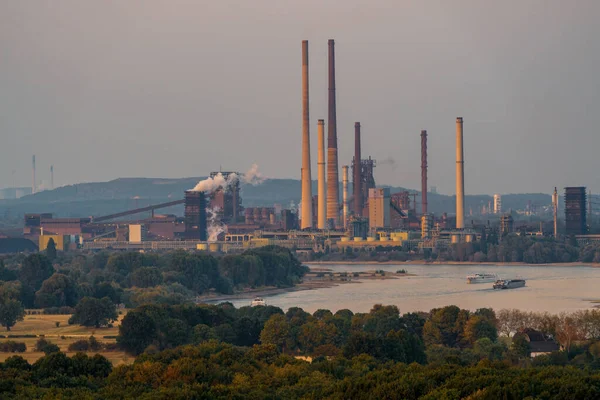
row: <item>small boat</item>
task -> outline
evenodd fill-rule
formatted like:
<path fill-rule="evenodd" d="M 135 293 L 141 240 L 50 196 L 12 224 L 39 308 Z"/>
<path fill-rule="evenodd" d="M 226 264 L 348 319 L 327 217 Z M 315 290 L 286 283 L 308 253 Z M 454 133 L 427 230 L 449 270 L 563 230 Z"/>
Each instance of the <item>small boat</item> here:
<path fill-rule="evenodd" d="M 475 274 L 469 275 L 466 277 L 467 281 L 467 283 L 471 284 L 476 283 L 486 283 L 495 282 L 500 279 L 498 278 L 497 274 L 481 273 L 477 273 Z"/>
<path fill-rule="evenodd" d="M 524 279 L 511 279 L 509 280 L 499 280 L 494 283 L 493 288 L 496 289 L 510 289 L 524 287 L 526 282 Z"/>
<path fill-rule="evenodd" d="M 251 305 L 252 307 L 259 306 L 265 306 L 266 304 L 266 303 L 263 298 L 259 297 L 255 297 L 253 301 L 252 300 Z"/>

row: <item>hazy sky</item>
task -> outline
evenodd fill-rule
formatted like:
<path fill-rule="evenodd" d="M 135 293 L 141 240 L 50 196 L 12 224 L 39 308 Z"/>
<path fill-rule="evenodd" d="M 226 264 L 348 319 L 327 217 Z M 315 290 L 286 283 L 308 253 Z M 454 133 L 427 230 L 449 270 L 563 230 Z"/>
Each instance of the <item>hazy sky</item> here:
<path fill-rule="evenodd" d="M 49 164 L 54 164 L 56 185 L 131 177 L 176 177 L 205 175 L 219 168 L 243 171 L 256 161 L 265 176 L 299 178 L 301 161 L 301 39 L 310 40 L 310 104 L 313 176 L 316 180 L 316 119 L 327 117 L 327 39 L 336 39 L 338 135 L 340 166 L 350 162 L 353 152 L 353 122 L 360 121 L 363 128 L 363 155 L 377 159 L 376 182 L 420 189 L 420 129 L 429 131 L 429 183 L 443 193 L 455 192 L 455 116 L 464 117 L 466 193 L 551 192 L 554 186 L 583 185 L 600 191 L 599 159 L 595 157 L 600 148 L 600 0 L 423 1 L 379 0 L 262 0 L 164 1 L 2 0 L 0 10 L 0 187 L 12 186 L 13 176 L 18 185 L 31 185 L 31 155 L 36 153 L 39 179 L 49 181 Z"/>

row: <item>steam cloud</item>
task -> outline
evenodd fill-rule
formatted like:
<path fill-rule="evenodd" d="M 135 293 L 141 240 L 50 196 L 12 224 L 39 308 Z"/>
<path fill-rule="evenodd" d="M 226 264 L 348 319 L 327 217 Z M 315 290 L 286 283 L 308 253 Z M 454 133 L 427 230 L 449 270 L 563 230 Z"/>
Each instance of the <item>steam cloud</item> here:
<path fill-rule="evenodd" d="M 225 228 L 222 223 L 218 220 L 217 215 L 219 208 L 207 208 L 207 231 L 208 237 L 207 242 L 214 242 L 218 241 L 218 235 L 225 231 Z"/>
<path fill-rule="evenodd" d="M 230 174 L 226 179 L 220 172 L 213 177 L 208 177 L 207 179 L 200 181 L 191 191 L 204 192 L 207 194 L 210 194 L 216 190 L 220 188 L 225 188 L 239 179 L 236 174 Z"/>
<path fill-rule="evenodd" d="M 209 177 L 199 182 L 191 191 L 204 192 L 209 195 L 220 188 L 224 189 L 232 184 L 240 180 L 240 177 L 234 173 L 229 174 L 226 179 L 220 172 L 213 177 Z M 250 168 L 241 178 L 243 182 L 252 185 L 260 185 L 267 179 L 259 172 L 257 164 L 253 164 Z"/>
<path fill-rule="evenodd" d="M 254 185 L 258 185 L 263 183 L 264 182 L 266 178 L 258 171 L 258 166 L 255 162 L 245 174 L 244 177 L 244 182 L 248 184 Z"/>

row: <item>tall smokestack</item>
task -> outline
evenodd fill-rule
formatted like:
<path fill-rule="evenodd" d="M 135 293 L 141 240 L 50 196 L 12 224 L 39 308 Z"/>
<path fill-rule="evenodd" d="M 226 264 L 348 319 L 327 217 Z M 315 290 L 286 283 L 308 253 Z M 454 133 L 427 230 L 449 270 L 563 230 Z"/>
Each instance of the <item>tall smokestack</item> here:
<path fill-rule="evenodd" d="M 318 122 L 318 208 L 318 229 L 322 230 L 326 229 L 327 223 L 326 207 L 327 203 L 326 195 L 325 158 L 324 129 L 324 120 L 320 119 Z"/>
<path fill-rule="evenodd" d="M 308 41 L 303 39 L 302 44 L 302 108 L 303 112 L 302 131 L 302 170 L 301 174 L 302 188 L 302 195 L 301 200 L 302 204 L 301 217 L 301 229 L 312 228 L 313 219 L 312 214 L 311 163 L 310 159 L 309 108 L 309 84 L 308 55 Z"/>
<path fill-rule="evenodd" d="M 428 214 L 427 208 L 428 204 L 427 199 L 427 131 L 422 129 L 421 134 L 421 188 L 422 210 L 422 214 Z"/>
<path fill-rule="evenodd" d="M 555 239 L 557 236 L 557 227 L 558 207 L 558 197 L 557 188 L 555 187 L 552 197 L 553 213 L 553 220 L 554 226 L 553 225 L 554 234 Z"/>
<path fill-rule="evenodd" d="M 456 229 L 464 229 L 464 161 L 463 154 L 464 156 L 463 147 L 463 117 L 457 117 L 456 120 Z"/>
<path fill-rule="evenodd" d="M 327 219 L 332 220 L 335 227 L 339 227 L 339 185 L 338 166 L 337 143 L 336 112 L 335 79 L 335 62 L 334 39 L 328 40 L 328 77 L 329 81 L 328 98 L 328 148 L 327 171 Z"/>
<path fill-rule="evenodd" d="M 51 190 L 55 189 L 54 188 L 54 178 L 53 165 L 50 166 L 51 183 Z"/>
<path fill-rule="evenodd" d="M 353 207 L 355 216 L 361 216 L 362 214 L 363 201 L 362 196 L 361 164 L 361 127 L 360 122 L 355 122 L 355 152 L 354 159 L 353 182 L 354 205 Z"/>
<path fill-rule="evenodd" d="M 32 194 L 36 193 L 36 168 L 35 155 L 33 155 L 32 158 Z"/>
<path fill-rule="evenodd" d="M 342 169 L 343 194 L 343 215 L 342 213 L 343 221 L 343 229 L 347 228 L 348 210 L 348 166 L 343 166 Z"/>

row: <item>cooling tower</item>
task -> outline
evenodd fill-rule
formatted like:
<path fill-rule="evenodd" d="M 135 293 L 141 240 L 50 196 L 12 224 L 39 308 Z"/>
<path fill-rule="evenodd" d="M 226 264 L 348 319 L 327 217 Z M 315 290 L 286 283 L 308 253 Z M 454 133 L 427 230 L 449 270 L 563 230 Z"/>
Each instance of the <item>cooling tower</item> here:
<path fill-rule="evenodd" d="M 320 119 L 318 122 L 318 204 L 317 208 L 318 218 L 318 229 L 325 230 L 327 225 L 327 217 L 326 212 L 327 208 L 326 189 L 326 183 L 325 170 L 326 166 L 325 161 L 324 127 L 324 120 Z"/>
<path fill-rule="evenodd" d="M 463 117 L 457 117 L 456 120 L 456 229 L 464 229 L 464 157 L 463 145 Z"/>
<path fill-rule="evenodd" d="M 302 128 L 302 168 L 301 172 L 302 190 L 301 202 L 302 206 L 301 215 L 301 229 L 312 228 L 313 219 L 312 214 L 311 164 L 310 158 L 309 109 L 309 92 L 308 49 L 308 40 L 302 41 L 302 109 L 303 113 Z"/>
<path fill-rule="evenodd" d="M 342 222 L 343 224 L 343 228 L 346 229 L 347 228 L 348 210 L 348 166 L 343 166 L 342 169 L 343 196 L 343 212 L 342 216 L 343 218 Z"/>
<path fill-rule="evenodd" d="M 338 165 L 337 142 L 336 115 L 335 78 L 335 62 L 334 39 L 328 40 L 328 78 L 329 82 L 328 97 L 328 133 L 327 168 L 327 219 L 332 221 L 335 227 L 339 227 L 339 188 Z"/>
<path fill-rule="evenodd" d="M 362 188 L 361 165 L 361 127 L 360 122 L 355 122 L 355 153 L 354 158 L 353 181 L 353 197 L 354 195 L 353 206 L 354 214 L 357 218 L 362 215 L 363 202 L 362 195 Z"/>

